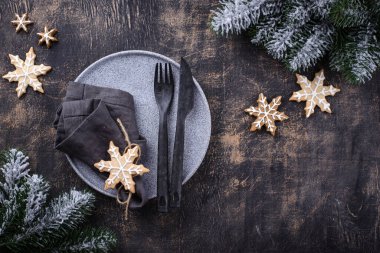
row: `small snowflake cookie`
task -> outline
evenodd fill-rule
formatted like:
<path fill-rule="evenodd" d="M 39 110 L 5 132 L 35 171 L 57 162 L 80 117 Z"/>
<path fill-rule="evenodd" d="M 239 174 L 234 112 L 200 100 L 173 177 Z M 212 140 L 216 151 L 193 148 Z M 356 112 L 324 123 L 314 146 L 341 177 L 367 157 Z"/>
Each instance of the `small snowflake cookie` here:
<path fill-rule="evenodd" d="M 306 105 L 305 110 L 307 119 L 313 113 L 316 106 L 318 106 L 321 110 L 326 112 L 331 113 L 330 104 L 326 101 L 326 96 L 333 96 L 341 90 L 332 86 L 333 85 L 327 86 L 323 86 L 323 81 L 324 83 L 325 78 L 323 70 L 316 73 L 314 80 L 310 81 L 304 76 L 296 74 L 297 78 L 297 83 L 301 86 L 301 90 L 294 92 L 289 100 L 292 101 L 298 101 L 296 102 L 306 101 Z"/>
<path fill-rule="evenodd" d="M 272 100 L 269 105 L 266 97 L 261 93 L 257 101 L 259 106 L 255 107 L 251 106 L 244 111 L 250 114 L 249 115 L 257 117 L 256 119 L 251 125 L 250 131 L 260 130 L 264 124 L 267 130 L 274 136 L 276 129 L 275 121 L 283 121 L 289 118 L 282 112 L 277 111 L 278 106 L 281 104 L 281 95 Z"/>
<path fill-rule="evenodd" d="M 52 46 L 52 42 L 58 42 L 58 40 L 55 36 L 55 35 L 58 31 L 57 29 L 53 29 L 49 30 L 46 26 L 44 28 L 44 32 L 38 33 L 36 34 L 41 37 L 38 43 L 39 45 L 46 44 L 47 48 L 49 48 Z"/>
<path fill-rule="evenodd" d="M 107 161 L 102 160 L 94 165 L 100 172 L 110 172 L 109 176 L 105 183 L 105 189 L 115 188 L 118 183 L 123 183 L 125 190 L 127 190 L 131 193 L 135 193 L 135 183 L 133 177 L 138 175 L 142 175 L 149 172 L 149 169 L 148 169 L 142 165 L 137 165 L 136 162 L 139 156 L 139 147 L 137 146 L 127 149 L 123 155 L 121 155 L 117 146 L 111 141 L 109 145 L 108 153 L 109 153 L 111 160 Z"/>
<path fill-rule="evenodd" d="M 28 14 L 26 13 L 24 13 L 21 17 L 17 14 L 15 14 L 16 18 L 16 20 L 12 20 L 11 23 L 16 26 L 16 32 L 19 32 L 21 29 L 25 31 L 26 32 L 28 32 L 28 30 L 27 26 L 33 23 L 34 22 L 28 19 Z"/>

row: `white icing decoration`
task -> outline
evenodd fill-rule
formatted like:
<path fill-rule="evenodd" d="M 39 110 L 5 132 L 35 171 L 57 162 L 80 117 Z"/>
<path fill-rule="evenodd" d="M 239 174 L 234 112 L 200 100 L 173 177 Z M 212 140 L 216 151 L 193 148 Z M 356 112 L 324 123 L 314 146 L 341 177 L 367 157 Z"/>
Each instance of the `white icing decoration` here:
<path fill-rule="evenodd" d="M 251 131 L 255 131 L 265 125 L 268 131 L 274 136 L 276 130 L 275 121 L 282 121 L 288 118 L 284 113 L 276 111 L 278 107 L 281 103 L 281 95 L 272 100 L 269 105 L 266 97 L 261 93 L 258 100 L 257 99 L 258 105 L 257 107 L 250 106 L 250 107 L 244 111 L 252 115 L 257 117 L 255 121 L 253 122 L 251 127 Z"/>
<path fill-rule="evenodd" d="M 99 169 L 101 172 L 105 171 L 110 173 L 109 177 L 106 181 L 105 189 L 113 188 L 120 182 L 124 185 L 125 189 L 131 191 L 133 194 L 135 191 L 135 184 L 133 180 L 133 176 L 141 175 L 150 171 L 142 165 L 138 165 L 134 164 L 135 160 L 139 155 L 137 146 L 127 150 L 125 154 L 121 155 L 119 152 L 119 148 L 113 144 L 112 140 L 109 147 L 108 152 L 111 158 L 111 161 L 105 161 L 101 160 L 100 162 L 95 164 L 95 167 Z"/>
<path fill-rule="evenodd" d="M 38 65 L 34 65 L 34 61 L 36 57 L 32 46 L 27 54 L 26 52 L 26 57 L 25 61 L 21 60 L 19 56 L 9 55 L 11 62 L 11 64 L 15 66 L 16 70 L 9 72 L 2 77 L 12 82 L 18 82 L 18 86 L 16 89 L 18 98 L 20 97 L 25 93 L 28 86 L 32 87 L 34 91 L 37 91 L 41 93 L 45 93 L 42 87 L 42 83 L 36 78 L 41 75 L 45 75 L 48 71 L 52 70 L 50 66 L 45 66 L 44 64 Z"/>
<path fill-rule="evenodd" d="M 322 110 L 326 112 L 331 113 L 330 105 L 327 101 L 325 97 L 328 96 L 333 96 L 341 90 L 331 86 L 333 85 L 327 86 L 323 86 L 323 81 L 324 83 L 325 78 L 323 70 L 317 73 L 313 81 L 309 81 L 305 76 L 299 75 L 297 73 L 297 82 L 301 87 L 302 89 L 296 92 L 294 92 L 289 101 L 298 101 L 296 102 L 306 101 L 306 105 L 305 109 L 306 113 L 306 117 L 308 117 L 314 113 L 316 105 Z"/>

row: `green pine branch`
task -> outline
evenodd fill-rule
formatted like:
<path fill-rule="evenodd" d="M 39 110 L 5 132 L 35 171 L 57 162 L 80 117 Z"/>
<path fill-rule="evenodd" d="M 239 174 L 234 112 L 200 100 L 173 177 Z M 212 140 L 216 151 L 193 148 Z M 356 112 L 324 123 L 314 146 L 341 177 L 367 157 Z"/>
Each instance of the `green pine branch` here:
<path fill-rule="evenodd" d="M 82 230 L 71 233 L 63 240 L 61 242 L 57 242 L 51 246 L 51 252 L 54 253 L 70 252 L 93 253 L 99 253 L 106 252 L 107 250 L 116 246 L 116 236 L 111 232 L 104 229 L 95 229 L 87 228 Z"/>
<path fill-rule="evenodd" d="M 0 158 L 4 163 L 0 170 L 0 248 L 5 247 L 14 252 L 109 252 L 116 246 L 116 238 L 114 234 L 108 230 L 91 228 L 85 229 L 81 229 L 81 225 L 94 208 L 95 199 L 93 193 L 78 191 L 74 189 L 68 193 L 64 193 L 58 197 L 46 203 L 49 187 L 42 177 L 37 175 L 29 175 L 29 168 L 28 157 L 18 150 L 12 149 Z"/>
<path fill-rule="evenodd" d="M 302 34 L 297 34 L 295 41 L 286 58 L 285 62 L 289 69 L 293 71 L 302 70 L 306 70 L 308 67 L 313 66 L 325 55 L 332 46 L 333 40 L 334 28 L 326 24 L 321 25 L 317 24 L 308 24 L 304 30 L 306 31 Z"/>
<path fill-rule="evenodd" d="M 344 77 L 352 83 L 362 83 L 371 78 L 373 72 L 377 69 L 380 64 L 380 50 L 379 43 L 376 39 L 374 26 L 370 24 L 345 33 L 340 33 L 331 51 L 330 60 L 330 64 L 331 68 L 342 73 Z"/>
<path fill-rule="evenodd" d="M 335 26 L 342 28 L 362 26 L 369 22 L 370 16 L 370 12 L 367 7 L 365 1 L 359 0 L 339 0 L 334 3 L 331 9 L 330 16 L 331 21 L 333 22 Z"/>
<path fill-rule="evenodd" d="M 283 62 L 291 71 L 302 71 L 315 66 L 324 57 L 329 57 L 330 67 L 342 74 L 348 82 L 356 84 L 365 82 L 371 79 L 373 74 L 379 68 L 380 34 L 380 1 L 376 0 L 226 0 L 214 14 L 212 21 L 212 28 L 224 34 L 239 33 L 247 30 L 253 44 L 264 46 L 270 55 Z M 242 26 L 242 17 L 247 17 L 244 22 Z"/>

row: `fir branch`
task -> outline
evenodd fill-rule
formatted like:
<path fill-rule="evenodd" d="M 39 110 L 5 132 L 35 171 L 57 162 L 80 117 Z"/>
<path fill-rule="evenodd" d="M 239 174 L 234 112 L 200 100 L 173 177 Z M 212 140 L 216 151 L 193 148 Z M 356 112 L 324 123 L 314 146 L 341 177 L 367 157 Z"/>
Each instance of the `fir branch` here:
<path fill-rule="evenodd" d="M 257 21 L 253 23 L 255 24 L 258 22 L 259 18 L 270 17 L 278 16 L 281 12 L 283 7 L 283 1 L 275 0 L 266 0 L 260 7 L 260 15 L 262 15 L 255 20 Z M 252 5 L 252 8 L 255 8 L 255 5 Z"/>
<path fill-rule="evenodd" d="M 6 233 L 9 226 L 17 220 L 20 215 L 21 210 L 23 210 L 23 195 L 25 194 L 26 186 L 22 183 L 24 183 L 29 171 L 28 167 L 29 165 L 28 160 L 29 158 L 19 151 L 12 149 L 5 155 L 7 163 L 3 165 L 0 169 L 1 180 L 0 185 L 0 236 L 6 237 Z M 2 241 L 0 238 L 0 244 Z"/>
<path fill-rule="evenodd" d="M 252 44 L 264 46 L 273 57 L 286 63 L 289 68 L 294 71 L 304 70 L 315 65 L 320 59 L 327 55 L 330 57 L 330 66 L 344 75 L 347 80 L 352 83 L 362 83 L 369 79 L 379 66 L 379 59 L 380 44 L 377 40 L 380 36 L 380 0 L 224 0 L 216 11 L 211 11 L 214 15 L 212 22 L 213 29 L 225 35 L 241 32 L 248 29 Z"/>
<path fill-rule="evenodd" d="M 47 197 L 47 193 L 49 189 L 49 186 L 47 182 L 46 183 L 42 177 L 43 176 L 33 175 L 27 179 L 26 184 L 28 188 L 28 190 L 26 202 L 26 213 L 24 219 L 24 226 L 26 226 L 32 223 L 40 213 L 42 208 L 46 201 Z"/>
<path fill-rule="evenodd" d="M 338 0 L 314 0 L 311 4 L 311 10 L 313 14 L 314 17 L 319 18 L 324 20 L 325 19 L 329 16 L 331 9 L 332 5 Z"/>
<path fill-rule="evenodd" d="M 0 169 L 0 247 L 6 247 L 14 252 L 109 252 L 114 246 L 116 242 L 116 237 L 111 233 L 105 230 L 96 230 L 92 229 L 81 232 L 75 231 L 94 207 L 95 198 L 92 193 L 78 191 L 74 189 L 52 200 L 46 208 L 47 193 L 49 188 L 48 184 L 41 176 L 28 174 L 29 170 L 28 157 L 18 150 L 12 149 L 4 156 L 0 157 L 0 161 L 5 159 L 5 163 Z M 73 239 L 72 235 L 79 235 Z"/>
<path fill-rule="evenodd" d="M 260 19 L 256 22 L 255 26 L 251 26 L 250 32 L 252 36 L 251 42 L 254 44 L 262 45 L 268 42 L 273 35 L 277 28 L 281 20 L 281 15 L 280 15 L 283 5 L 282 1 L 267 1 L 261 8 L 262 15 Z"/>
<path fill-rule="evenodd" d="M 60 243 L 59 241 L 54 245 L 51 251 L 53 253 L 71 252 L 73 253 L 77 252 L 84 253 L 95 253 L 108 252 L 114 249 L 116 245 L 116 239 L 115 235 L 111 232 L 106 230 L 94 229 L 86 229 L 81 231 L 75 231 L 72 233 Z"/>
<path fill-rule="evenodd" d="M 367 24 L 369 25 L 361 27 L 354 31 L 351 31 L 346 34 L 342 33 L 333 48 L 330 58 L 330 64 L 331 68 L 340 72 L 343 73 L 344 77 L 352 83 L 363 83 L 367 80 L 371 79 L 372 75 L 380 64 L 380 45 L 375 35 L 376 31 L 372 24 Z"/>
<path fill-rule="evenodd" d="M 379 14 L 380 12 L 380 1 L 376 0 L 368 0 L 368 2 L 367 6 L 371 7 L 369 9 L 370 13 L 371 11 L 372 16 L 375 16 Z M 380 20 L 380 17 L 378 17 L 378 20 Z"/>
<path fill-rule="evenodd" d="M 94 206 L 95 197 L 89 192 L 84 193 L 76 190 L 71 190 L 70 193 L 65 193 L 52 201 L 49 207 L 45 209 L 44 215 L 31 226 L 20 234 L 14 235 L 14 241 L 19 244 L 25 244 L 26 242 L 33 241 L 39 245 L 44 246 L 53 238 L 65 236 L 71 231 L 77 228 L 79 224 L 83 222 L 86 216 L 89 215 Z"/>
<path fill-rule="evenodd" d="M 214 15 L 211 23 L 213 30 L 223 35 L 234 34 L 239 34 L 243 30 L 245 30 L 251 26 L 256 24 L 262 15 L 274 15 L 279 12 L 282 4 L 278 1 L 268 0 L 232 0 L 230 1 L 220 1 L 221 6 L 215 11 L 211 11 Z"/>
<path fill-rule="evenodd" d="M 344 28 L 351 27 L 355 27 L 360 26 L 365 24 L 369 21 L 370 13 L 364 1 L 362 0 L 339 0 L 334 3 L 331 8 L 330 17 L 334 24 L 338 27 Z"/>
<path fill-rule="evenodd" d="M 19 151 L 12 149 L 6 155 L 7 163 L 0 168 L 1 179 L 6 182 L 0 182 L 0 187 L 4 195 L 10 196 L 15 193 L 15 192 L 20 186 L 21 179 L 25 178 L 28 174 L 29 170 L 28 167 L 29 165 L 28 160 L 29 158 Z"/>
<path fill-rule="evenodd" d="M 275 59 L 279 59 L 281 60 L 287 57 L 287 50 L 293 46 L 295 35 L 298 31 L 300 29 L 292 26 L 284 26 L 284 27 L 277 29 L 273 34 L 272 38 L 268 40 L 268 41 L 265 45 L 270 55 L 271 54 Z"/>
<path fill-rule="evenodd" d="M 307 29 L 308 33 L 307 35 L 301 34 L 303 35 L 298 37 L 286 60 L 287 64 L 290 69 L 294 71 L 299 70 L 305 70 L 310 67 L 315 65 L 317 61 L 321 59 L 326 53 L 332 45 L 333 41 L 334 28 L 325 24 L 321 25 L 316 25 L 312 26 Z"/>
<path fill-rule="evenodd" d="M 304 25 L 309 22 L 312 16 L 312 14 L 311 10 L 312 6 L 309 2 L 305 1 L 296 0 L 295 2 L 294 0 L 292 5 L 288 5 L 286 13 L 286 17 L 285 21 L 289 26 L 296 27 L 300 27 Z"/>
<path fill-rule="evenodd" d="M 259 23 L 253 28 L 251 30 L 252 40 L 251 38 L 251 43 L 259 45 L 262 45 L 268 42 L 273 35 L 276 30 L 281 18 L 280 16 L 279 16 L 271 18 L 271 17 L 261 19 Z"/>
<path fill-rule="evenodd" d="M 248 28 L 251 24 L 259 18 L 260 11 L 259 10 L 260 6 L 264 0 L 258 0 L 255 8 L 251 9 L 252 3 L 248 1 L 244 0 L 235 0 L 228 2 L 226 1 L 222 1 L 219 3 L 223 6 L 212 13 L 215 15 L 212 21 L 212 26 L 215 32 L 220 32 L 223 36 L 224 34 L 228 35 L 230 33 L 239 33 L 243 30 Z"/>
<path fill-rule="evenodd" d="M 86 216 L 90 214 L 94 207 L 95 198 L 94 195 L 88 192 L 83 192 L 73 189 L 69 193 L 65 193 L 60 196 L 52 201 L 51 205 L 46 209 L 45 214 L 39 223 L 45 224 L 45 228 L 40 227 L 42 228 L 38 231 L 38 235 L 44 235 L 42 234 L 53 236 L 53 237 L 59 235 L 66 234 L 70 231 L 76 229 L 80 223 L 84 221 Z"/>

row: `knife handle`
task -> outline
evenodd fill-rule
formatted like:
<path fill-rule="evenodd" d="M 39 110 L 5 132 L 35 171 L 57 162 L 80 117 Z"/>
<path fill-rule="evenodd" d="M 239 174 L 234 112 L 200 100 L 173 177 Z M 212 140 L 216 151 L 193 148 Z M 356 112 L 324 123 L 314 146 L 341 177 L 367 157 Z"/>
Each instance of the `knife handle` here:
<path fill-rule="evenodd" d="M 159 128 L 158 151 L 157 174 L 157 203 L 159 212 L 168 212 L 169 199 L 168 194 L 169 178 L 168 173 L 169 175 L 168 162 L 168 139 L 167 118 L 167 114 L 168 113 L 164 112 L 160 114 Z"/>
<path fill-rule="evenodd" d="M 174 146 L 173 153 L 172 172 L 171 177 L 170 192 L 169 190 L 170 198 L 170 207 L 175 208 L 180 206 L 181 199 L 182 181 L 183 168 L 184 146 L 184 142 L 185 120 L 186 117 L 181 117 L 181 115 L 178 115 L 176 129 Z"/>

